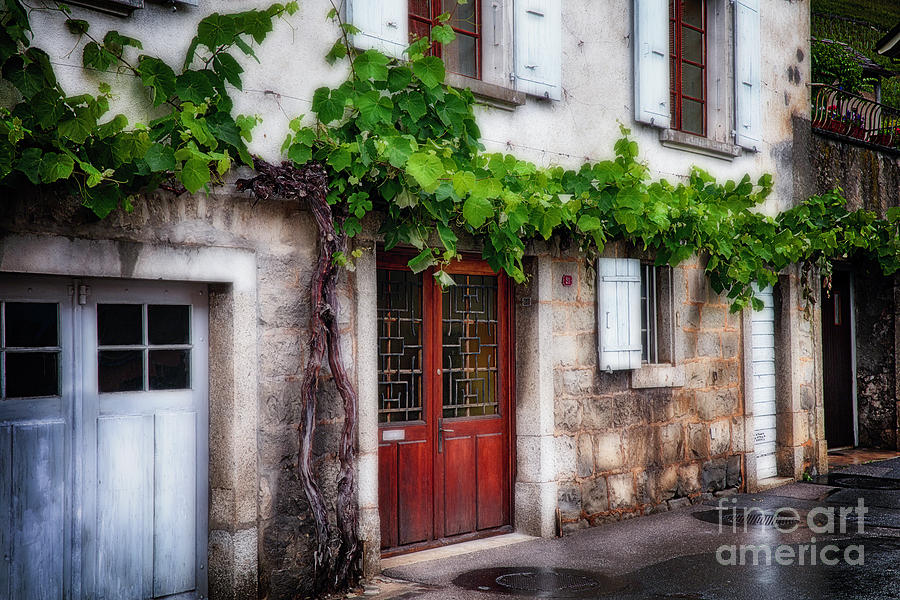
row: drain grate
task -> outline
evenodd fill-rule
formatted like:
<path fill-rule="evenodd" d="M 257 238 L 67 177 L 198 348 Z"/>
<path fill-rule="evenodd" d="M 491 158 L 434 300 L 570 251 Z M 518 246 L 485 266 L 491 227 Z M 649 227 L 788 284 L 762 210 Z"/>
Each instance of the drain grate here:
<path fill-rule="evenodd" d="M 621 591 L 625 586 L 623 581 L 587 571 L 561 568 L 531 567 L 501 567 L 475 570 L 460 574 L 454 581 L 455 585 L 464 589 L 513 595 L 550 598 L 595 598 L 603 595 Z"/>
<path fill-rule="evenodd" d="M 592 578 L 575 573 L 565 572 L 543 571 L 527 571 L 502 575 L 495 579 L 497 584 L 518 592 L 535 592 L 584 591 L 598 587 L 600 583 Z"/>
<path fill-rule="evenodd" d="M 746 527 L 776 528 L 782 531 L 790 530 L 801 525 L 801 521 L 794 517 L 783 515 L 776 516 L 774 511 L 762 511 L 758 509 L 746 510 L 739 508 L 735 512 L 731 509 L 721 511 L 713 510 L 692 513 L 693 517 L 699 520 L 721 526 L 730 529 L 734 528 L 739 530 Z"/>
<path fill-rule="evenodd" d="M 827 476 L 827 484 L 838 487 L 862 489 L 875 490 L 900 490 L 900 480 L 874 477 L 862 475 L 832 473 Z"/>

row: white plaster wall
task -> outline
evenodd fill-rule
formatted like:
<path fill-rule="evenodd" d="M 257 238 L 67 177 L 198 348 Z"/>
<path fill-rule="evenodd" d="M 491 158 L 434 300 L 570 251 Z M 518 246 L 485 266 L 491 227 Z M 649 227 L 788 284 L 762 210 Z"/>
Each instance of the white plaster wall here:
<path fill-rule="evenodd" d="M 720 178 L 734 178 L 749 172 L 754 179 L 765 172 L 776 175 L 776 191 L 765 209 L 769 213 L 789 205 L 792 174 L 790 166 L 791 115 L 808 116 L 809 28 L 808 1 L 761 0 L 763 145 L 759 153 L 745 153 L 732 162 L 661 146 L 656 129 L 633 122 L 631 33 L 632 27 L 631 0 L 569 0 L 563 4 L 563 101 L 555 102 L 532 99 L 512 112 L 486 107 L 477 108 L 486 150 L 509 152 L 542 164 L 578 165 L 585 157 L 596 160 L 611 157 L 620 122 L 631 128 L 654 175 L 673 180 L 687 175 L 692 164 L 704 168 Z M 235 112 L 263 116 L 250 149 L 270 160 L 278 158 L 289 120 L 301 114 L 311 115 L 310 100 L 316 87 L 339 84 L 345 77 L 345 66 L 329 66 L 322 58 L 338 36 L 338 31 L 324 16 L 331 7 L 329 0 L 301 0 L 299 13 L 278 24 L 258 52 L 261 65 L 244 56 L 238 57 L 245 68 L 243 93 L 235 91 Z M 177 68 L 200 19 L 213 11 L 230 12 L 269 4 L 259 0 L 200 0 L 199 8 L 179 7 L 177 12 L 151 2 L 128 18 L 112 17 L 75 7 L 73 16 L 90 20 L 96 38 L 112 27 L 143 41 L 146 54 L 159 55 Z M 143 113 L 142 89 L 129 74 L 86 74 L 80 66 L 83 43 L 66 31 L 58 14 L 37 11 L 31 15 L 37 44 L 49 52 L 67 92 L 95 91 L 100 77 L 112 83 L 118 96 L 112 108 L 145 122 L 152 116 Z M 731 8 L 726 1 L 724 21 L 730 24 Z M 731 78 L 722 92 L 730 99 Z"/>

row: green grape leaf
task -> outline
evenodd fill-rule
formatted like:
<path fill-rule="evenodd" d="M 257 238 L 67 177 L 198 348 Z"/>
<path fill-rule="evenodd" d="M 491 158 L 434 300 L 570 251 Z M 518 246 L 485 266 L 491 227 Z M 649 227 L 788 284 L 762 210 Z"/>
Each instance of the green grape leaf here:
<path fill-rule="evenodd" d="M 325 87 L 321 87 L 314 92 L 312 104 L 312 109 L 317 115 L 320 121 L 324 124 L 330 123 L 343 117 L 346 100 L 346 94 L 342 91 L 338 89 L 331 90 Z"/>
<path fill-rule="evenodd" d="M 215 92 L 209 78 L 202 71 L 194 71 L 188 70 L 177 76 L 174 91 L 182 100 L 198 104 L 204 103 L 209 98 L 214 97 Z"/>
<path fill-rule="evenodd" d="M 436 156 L 426 152 L 416 152 L 411 155 L 408 160 L 406 166 L 406 172 L 415 179 L 418 184 L 427 192 L 433 192 L 438 186 L 438 178 L 444 171 L 442 161 Z"/>
<path fill-rule="evenodd" d="M 86 140 L 94 131 L 97 125 L 96 119 L 88 108 L 82 107 L 76 109 L 73 117 L 59 122 L 58 129 L 59 134 L 77 144 L 83 144 Z"/>
<path fill-rule="evenodd" d="M 24 150 L 15 165 L 15 169 L 25 174 L 32 184 L 38 185 L 40 182 L 39 169 L 40 169 L 42 153 L 40 149 L 31 147 Z"/>
<path fill-rule="evenodd" d="M 58 180 L 67 178 L 72 174 L 74 167 L 74 161 L 72 157 L 64 154 L 49 152 L 42 157 L 39 169 L 39 174 L 40 180 L 44 183 L 52 183 Z"/>
<path fill-rule="evenodd" d="M 424 248 L 417 256 L 409 260 L 408 265 L 413 272 L 414 273 L 419 273 L 425 270 L 434 264 L 435 264 L 435 258 L 433 252 L 430 248 Z"/>
<path fill-rule="evenodd" d="M 213 68 L 216 73 L 221 76 L 233 86 L 241 91 L 242 88 L 242 81 L 240 75 L 243 71 L 243 69 L 234 57 L 227 53 L 223 52 L 217 54 L 213 61 Z"/>
<path fill-rule="evenodd" d="M 176 77 L 174 71 L 165 63 L 161 60 L 157 58 L 142 55 L 139 60 L 137 69 L 145 86 L 149 87 L 154 90 L 153 99 L 153 105 L 158 106 L 166 101 L 175 93 L 176 85 Z"/>
<path fill-rule="evenodd" d="M 472 227 L 477 229 L 483 225 L 490 216 L 494 215 L 494 209 L 492 203 L 486 198 L 474 196 L 470 196 L 463 204 L 462 213 L 465 220 Z"/>
<path fill-rule="evenodd" d="M 437 270 L 434 274 L 435 279 L 442 288 L 450 287 L 456 285 L 456 283 L 452 276 L 446 272 L 442 270 Z"/>
<path fill-rule="evenodd" d="M 376 81 L 386 81 L 388 78 L 388 70 L 387 65 L 389 61 L 388 57 L 381 53 L 375 50 L 366 50 L 354 59 L 354 69 L 357 76 L 361 79 L 370 79 Z"/>
<path fill-rule="evenodd" d="M 197 30 L 197 38 L 200 44 L 204 44 L 207 48 L 214 49 L 222 45 L 231 43 L 236 34 L 235 17 L 232 15 L 224 15 L 217 13 L 213 13 L 200 21 Z"/>
<path fill-rule="evenodd" d="M 437 43 L 448 44 L 456 39 L 456 35 L 451 26 L 447 25 L 439 25 L 432 28 L 431 33 L 432 40 Z"/>
<path fill-rule="evenodd" d="M 211 178 L 209 165 L 206 159 L 194 156 L 186 160 L 183 165 L 178 178 L 189 192 L 194 193 L 209 183 Z"/>
<path fill-rule="evenodd" d="M 433 56 L 425 56 L 412 62 L 412 70 L 414 75 L 428 88 L 435 88 L 443 82 L 445 77 L 445 67 L 443 62 L 439 57 Z"/>
<path fill-rule="evenodd" d="M 148 148 L 143 158 L 149 167 L 153 172 L 162 172 L 173 171 L 176 166 L 176 161 L 174 157 L 174 151 L 171 146 L 155 143 Z"/>

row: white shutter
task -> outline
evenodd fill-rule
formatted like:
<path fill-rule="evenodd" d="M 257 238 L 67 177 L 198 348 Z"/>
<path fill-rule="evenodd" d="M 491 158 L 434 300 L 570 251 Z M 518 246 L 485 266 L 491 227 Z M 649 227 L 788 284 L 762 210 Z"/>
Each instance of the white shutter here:
<path fill-rule="evenodd" d="M 557 100 L 561 99 L 561 0 L 515 0 L 515 73 L 517 90 L 533 95 Z"/>
<path fill-rule="evenodd" d="M 640 304 L 640 261 L 636 259 L 612 258 L 599 258 L 598 262 L 597 279 L 597 311 L 600 370 L 624 370 L 641 367 Z"/>
<path fill-rule="evenodd" d="M 409 44 L 407 0 L 347 0 L 347 21 L 360 29 L 360 33 L 354 35 L 352 42 L 358 49 L 377 49 L 392 57 L 401 58 Z"/>
<path fill-rule="evenodd" d="M 669 70 L 669 15 L 668 0 L 634 0 L 634 30 L 633 35 L 635 120 L 662 128 L 668 128 L 671 122 L 669 101 L 670 97 Z"/>
<path fill-rule="evenodd" d="M 735 0 L 734 38 L 735 42 L 735 143 L 744 148 L 758 152 L 761 145 L 761 96 L 760 73 L 760 23 L 759 0 Z"/>

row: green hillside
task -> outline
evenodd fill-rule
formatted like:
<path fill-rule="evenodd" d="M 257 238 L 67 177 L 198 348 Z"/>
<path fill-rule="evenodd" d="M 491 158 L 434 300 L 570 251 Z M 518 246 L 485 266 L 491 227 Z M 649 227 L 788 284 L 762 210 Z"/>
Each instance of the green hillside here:
<path fill-rule="evenodd" d="M 865 21 L 884 31 L 888 30 L 900 22 L 900 2 L 896 0 L 813 0 L 811 4 L 812 12 L 828 13 L 849 18 Z"/>

